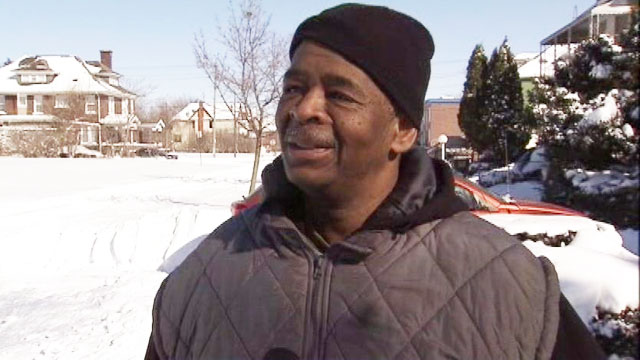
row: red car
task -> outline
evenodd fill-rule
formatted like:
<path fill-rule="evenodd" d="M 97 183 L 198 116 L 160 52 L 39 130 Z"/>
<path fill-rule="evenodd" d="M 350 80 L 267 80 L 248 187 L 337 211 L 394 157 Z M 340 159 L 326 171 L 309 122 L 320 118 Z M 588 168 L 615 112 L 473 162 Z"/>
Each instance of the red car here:
<path fill-rule="evenodd" d="M 508 201 L 502 198 L 477 184 L 458 176 L 454 177 L 456 195 L 460 198 L 467 204 L 472 212 L 476 214 L 496 213 L 517 214 L 556 215 L 587 216 L 584 213 L 564 207 L 553 204 L 541 202 L 524 200 L 512 200 Z M 231 206 L 231 211 L 234 217 L 243 211 L 256 205 L 264 199 L 264 192 L 262 187 L 258 187 L 252 194 L 240 201 L 233 202 Z"/>
<path fill-rule="evenodd" d="M 520 214 L 553 215 L 586 216 L 588 215 L 575 210 L 557 205 L 543 202 L 516 199 L 506 200 L 479 185 L 461 177 L 455 176 L 454 178 L 456 195 L 464 201 L 469 207 L 472 212 L 477 214 L 490 213 Z"/>

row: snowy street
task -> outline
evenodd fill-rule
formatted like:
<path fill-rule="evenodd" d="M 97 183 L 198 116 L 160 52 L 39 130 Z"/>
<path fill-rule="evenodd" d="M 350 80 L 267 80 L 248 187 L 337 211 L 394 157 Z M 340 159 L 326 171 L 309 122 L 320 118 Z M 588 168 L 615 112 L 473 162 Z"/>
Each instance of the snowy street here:
<path fill-rule="evenodd" d="M 209 154 L 180 154 L 178 161 L 159 158 L 61 159 L 0 157 L 0 354 L 2 359 L 142 359 L 146 348 L 151 324 L 151 308 L 156 290 L 166 275 L 198 241 L 230 216 L 230 203 L 247 194 L 253 155 L 243 153 L 235 160 L 231 154 L 218 154 L 216 158 Z M 528 241 L 524 243 L 536 254 L 548 256 L 556 266 L 564 292 L 584 319 L 593 313 L 595 304 L 617 308 L 638 303 L 638 256 L 624 249 L 619 234 L 611 227 L 582 218 L 564 217 L 545 217 L 490 215 L 487 219 L 504 227 L 512 234 L 533 228 L 559 234 L 570 228 L 579 230 L 575 241 L 566 248 L 552 248 Z M 510 188 L 516 198 L 516 192 L 536 198 L 536 183 L 523 183 Z M 274 158 L 268 153 L 261 160 L 261 168 Z"/>

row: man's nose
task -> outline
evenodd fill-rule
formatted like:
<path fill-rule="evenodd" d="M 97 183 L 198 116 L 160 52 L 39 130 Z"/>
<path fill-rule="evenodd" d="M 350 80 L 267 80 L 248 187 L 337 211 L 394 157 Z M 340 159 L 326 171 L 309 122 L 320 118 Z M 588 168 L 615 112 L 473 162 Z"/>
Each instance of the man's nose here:
<path fill-rule="evenodd" d="M 304 123 L 309 122 L 324 122 L 328 120 L 328 117 L 325 110 L 325 101 L 324 92 L 321 88 L 313 87 L 303 95 L 291 110 L 290 114 L 293 120 Z"/>

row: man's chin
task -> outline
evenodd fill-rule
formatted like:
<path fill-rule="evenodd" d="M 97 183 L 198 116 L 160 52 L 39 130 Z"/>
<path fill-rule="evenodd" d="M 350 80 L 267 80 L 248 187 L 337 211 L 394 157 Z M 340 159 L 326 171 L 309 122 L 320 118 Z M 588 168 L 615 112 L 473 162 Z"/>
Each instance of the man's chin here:
<path fill-rule="evenodd" d="M 285 170 L 287 178 L 291 183 L 295 185 L 304 192 L 318 192 L 327 187 L 330 183 L 330 177 L 331 171 L 327 169 L 316 169 L 299 166 L 287 166 L 285 163 Z"/>

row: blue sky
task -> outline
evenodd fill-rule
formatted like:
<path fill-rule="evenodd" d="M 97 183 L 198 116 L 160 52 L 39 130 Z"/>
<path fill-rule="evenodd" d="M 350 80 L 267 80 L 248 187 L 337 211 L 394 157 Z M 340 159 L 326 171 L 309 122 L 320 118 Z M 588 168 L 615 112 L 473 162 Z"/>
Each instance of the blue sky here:
<path fill-rule="evenodd" d="M 108 49 L 113 51 L 113 68 L 125 77 L 125 81 L 135 86 L 153 90 L 147 95 L 148 99 L 187 97 L 211 100 L 212 90 L 202 71 L 196 68 L 192 48 L 194 33 L 202 31 L 212 47 L 215 45 L 217 25 L 226 21 L 230 2 L 224 0 L 202 1 L 154 1 L 116 0 L 100 2 L 76 1 L 30 1 L 28 6 L 13 0 L 0 0 L 0 26 L 3 30 L 3 39 L 0 43 L 0 61 L 36 54 L 59 54 L 76 55 L 86 60 L 99 60 L 99 50 Z M 425 0 L 417 1 L 402 0 L 398 1 L 368 1 L 368 3 L 388 6 L 411 15 L 423 23 L 431 32 L 437 47 L 432 64 L 432 75 L 427 97 L 459 96 L 462 91 L 468 59 L 475 45 L 481 42 L 488 54 L 507 36 L 514 53 L 539 51 L 539 41 L 571 21 L 576 13 L 580 14 L 594 4 L 596 0 L 500 0 L 466 1 Z M 297 25 L 306 18 L 341 2 L 324 0 L 305 1 L 299 0 L 262 0 L 264 10 L 271 15 L 272 30 L 289 39 Z"/>

